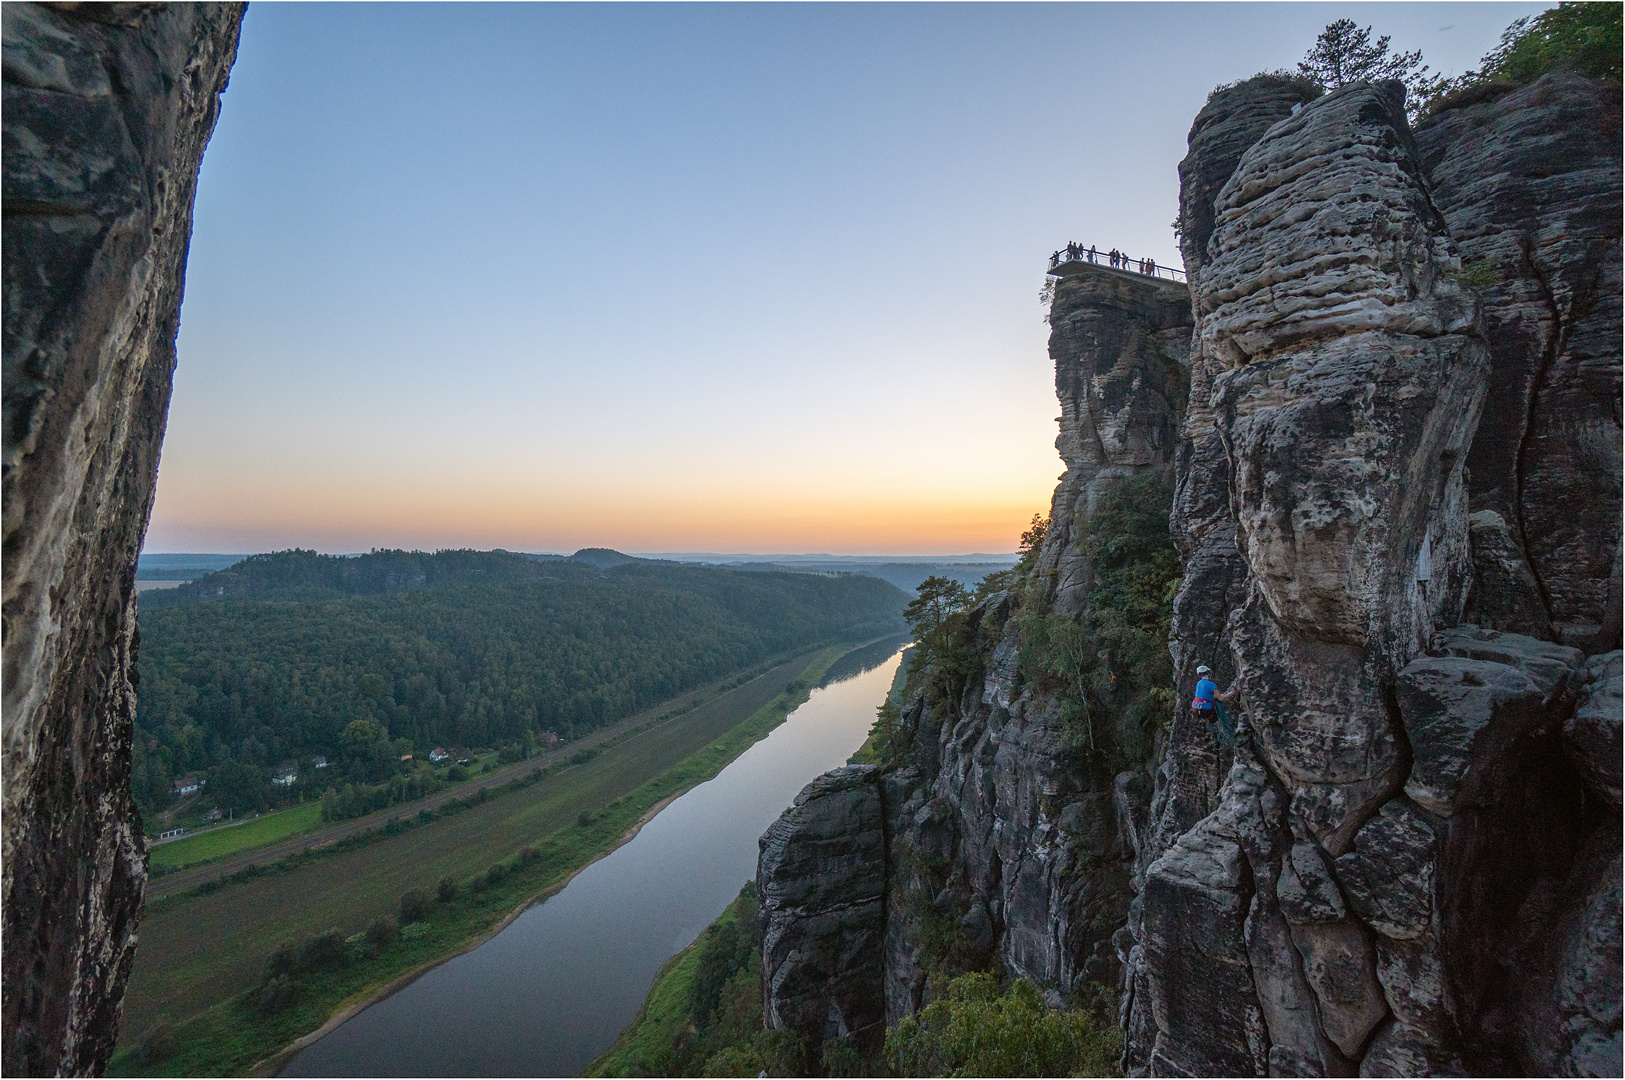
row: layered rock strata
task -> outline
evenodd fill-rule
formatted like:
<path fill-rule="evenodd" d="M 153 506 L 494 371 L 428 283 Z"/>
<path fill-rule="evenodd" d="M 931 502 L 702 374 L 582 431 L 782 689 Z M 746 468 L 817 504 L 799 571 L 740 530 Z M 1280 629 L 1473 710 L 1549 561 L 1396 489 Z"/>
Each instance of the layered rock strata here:
<path fill-rule="evenodd" d="M 146 878 L 144 840 L 129 788 L 133 661 L 136 645 L 134 570 L 151 503 L 169 395 L 196 176 L 235 54 L 242 4 L 41 5 L 16 3 L 4 7 L 4 937 L 4 1068 L 12 1076 L 99 1072 L 112 1052 Z"/>
<path fill-rule="evenodd" d="M 1297 81 L 1262 77 L 1216 94 L 1197 119 L 1182 172 L 1182 225 L 1193 321 L 1188 359 L 1172 345 L 1187 323 L 1147 293 L 1141 304 L 1098 267 L 1060 283 L 1051 317 L 1065 461 L 1045 542 L 1023 591 L 994 594 L 971 612 L 959 647 L 976 661 L 961 683 L 928 664 L 911 679 L 897 759 L 874 775 L 883 827 L 883 984 L 888 1020 L 921 1007 L 938 976 L 982 964 L 1037 981 L 1056 1004 L 1091 981 L 1119 978 L 1128 1072 L 1161 1075 L 1619 1074 L 1620 1070 L 1620 654 L 1618 625 L 1619 203 L 1618 90 L 1555 74 L 1526 89 L 1433 118 L 1413 137 L 1398 84 L 1355 86 L 1325 96 Z M 1110 484 L 1172 463 L 1177 475 L 1170 526 L 1185 569 L 1173 610 L 1174 718 L 1144 760 L 1077 753 L 1067 740 L 1067 694 L 1027 677 L 1024 656 L 1054 629 L 1027 616 L 1079 620 L 1096 578 L 1081 538 Z M 1185 706 L 1201 662 L 1239 690 L 1240 738 L 1219 746 Z M 1158 352 L 1177 356 L 1191 388 L 1183 417 L 1155 363 Z M 807 910 L 838 909 L 839 885 Z M 835 1030 L 784 1023 L 813 1039 Z"/>
<path fill-rule="evenodd" d="M 1486 337 L 1491 349 L 1492 388 L 1469 455 L 1475 563 L 1482 599 L 1473 615 L 1484 625 L 1604 650 L 1620 646 L 1619 545 L 1621 450 L 1621 106 L 1619 88 L 1560 70 L 1505 96 L 1441 113 L 1418 126 L 1416 136 L 1435 199 L 1484 302 Z"/>
<path fill-rule="evenodd" d="M 1228 611 L 1224 636 L 1250 722 L 1249 758 L 1231 768 L 1217 813 L 1186 833 L 1146 870 L 1129 1007 L 1150 1015 L 1130 1049 L 1130 1064 L 1156 1071 L 1346 1073 L 1385 1014 L 1367 929 L 1338 904 L 1326 864 L 1352 849 L 1356 835 L 1405 783 L 1411 751 L 1391 701 L 1394 671 L 1423 649 L 1435 623 L 1456 621 L 1469 577 L 1463 464 L 1486 386 L 1487 359 L 1474 296 L 1451 278 L 1458 260 L 1422 181 L 1397 86 L 1351 88 L 1316 100 L 1272 126 L 1243 154 L 1216 199 L 1207 263 L 1191 278 L 1197 321 L 1193 362 L 1211 373 L 1210 421 L 1221 444 L 1237 554 L 1245 568 L 1240 606 Z M 1205 931 L 1168 920 L 1169 912 L 1194 905 L 1226 913 L 1241 964 L 1202 967 L 1229 990 L 1221 996 L 1179 957 L 1199 953 Z M 1252 996 L 1259 1014 L 1251 1029 L 1203 1010 L 1240 1008 Z M 1199 868 L 1224 850 L 1234 873 L 1217 880 Z M 1228 985 L 1249 971 L 1257 991 L 1249 996 Z M 1188 596 L 1188 604 L 1210 608 L 1228 598 Z M 1225 831 L 1213 831 L 1226 806 L 1234 806 Z M 1299 895 L 1322 895 L 1327 902 L 1305 908 Z"/>
<path fill-rule="evenodd" d="M 1145 885 L 1133 905 L 1125 1006 L 1128 1070 L 1153 1074 L 1427 1075 L 1510 1071 L 1607 1076 L 1619 1072 L 1618 802 L 1605 761 L 1617 732 L 1613 654 L 1593 659 L 1552 639 L 1609 648 L 1608 589 L 1619 537 L 1617 437 L 1619 320 L 1601 294 L 1570 284 L 1561 303 L 1538 308 L 1534 279 L 1602 282 L 1618 272 L 1618 101 L 1607 145 L 1576 119 L 1600 88 L 1555 75 L 1464 117 L 1436 119 L 1420 150 L 1405 124 L 1398 86 L 1353 87 L 1301 106 L 1260 132 L 1216 194 L 1211 217 L 1189 214 L 1225 163 L 1201 159 L 1197 124 L 1184 174 L 1187 234 L 1212 222 L 1205 249 L 1190 270 L 1196 321 L 1192 396 L 1172 527 L 1188 560 L 1171 642 L 1183 691 L 1193 661 L 1223 651 L 1236 674 L 1247 727 L 1220 791 L 1207 794 L 1203 741 L 1176 722 L 1158 784 Z M 1608 489 L 1577 515 L 1598 533 L 1586 551 L 1547 581 L 1541 554 L 1565 542 L 1544 525 L 1586 491 Z M 1519 157 L 1520 132 L 1545 126 L 1549 148 Z M 1268 100 L 1273 90 L 1258 79 L 1226 93 Z M 1562 362 L 1566 317 L 1585 357 Z M 1495 243 L 1526 255 L 1494 263 Z M 1464 608 L 1490 625 L 1461 623 Z"/>

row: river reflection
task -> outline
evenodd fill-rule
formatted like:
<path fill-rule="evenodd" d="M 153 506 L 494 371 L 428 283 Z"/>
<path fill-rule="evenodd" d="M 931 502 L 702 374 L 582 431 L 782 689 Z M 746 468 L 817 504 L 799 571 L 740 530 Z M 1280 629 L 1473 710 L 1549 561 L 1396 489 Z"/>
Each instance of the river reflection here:
<path fill-rule="evenodd" d="M 788 720 L 713 778 L 674 801 L 630 842 L 585 870 L 557 895 L 529 910 L 485 945 L 436 968 L 402 991 L 362 1012 L 290 1060 L 283 1076 L 573 1076 L 587 1066 L 633 1020 L 662 962 L 694 940 L 755 873 L 758 838 L 808 781 L 843 762 L 861 745 L 897 669 L 901 644 L 893 640 L 848 655 Z"/>

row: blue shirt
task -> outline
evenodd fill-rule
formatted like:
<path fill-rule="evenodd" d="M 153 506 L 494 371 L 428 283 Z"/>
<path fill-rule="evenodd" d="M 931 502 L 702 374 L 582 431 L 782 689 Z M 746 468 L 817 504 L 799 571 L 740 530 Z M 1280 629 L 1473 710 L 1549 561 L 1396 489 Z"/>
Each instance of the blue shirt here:
<path fill-rule="evenodd" d="M 1192 707 L 1196 709 L 1213 709 L 1214 698 L 1217 692 L 1217 686 L 1211 679 L 1201 678 L 1196 685 Z"/>

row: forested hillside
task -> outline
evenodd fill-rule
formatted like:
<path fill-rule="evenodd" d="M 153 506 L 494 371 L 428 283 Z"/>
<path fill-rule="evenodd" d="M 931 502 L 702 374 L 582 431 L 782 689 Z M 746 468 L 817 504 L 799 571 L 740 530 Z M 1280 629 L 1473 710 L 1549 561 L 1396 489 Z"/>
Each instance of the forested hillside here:
<path fill-rule="evenodd" d="M 902 628 L 903 593 L 873 577 L 738 572 L 635 561 L 603 568 L 575 559 L 542 562 L 506 552 L 377 552 L 352 559 L 292 551 L 252 557 L 180 588 L 141 596 L 138 703 L 134 759 L 134 792 L 147 813 L 167 805 L 175 778 L 201 775 L 212 801 L 246 810 L 270 797 L 270 773 L 284 762 L 301 763 L 299 787 L 379 782 L 418 766 L 432 747 L 532 746 L 544 730 L 567 740 L 788 649 L 838 637 L 872 636 Z M 318 777 L 307 765 L 318 754 L 330 762 Z"/>

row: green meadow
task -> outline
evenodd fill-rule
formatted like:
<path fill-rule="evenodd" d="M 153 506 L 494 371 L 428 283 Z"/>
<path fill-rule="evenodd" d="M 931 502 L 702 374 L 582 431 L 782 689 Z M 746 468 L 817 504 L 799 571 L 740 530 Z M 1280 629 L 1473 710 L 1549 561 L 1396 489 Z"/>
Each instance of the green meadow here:
<path fill-rule="evenodd" d="M 265 815 L 243 823 L 214 829 L 200 834 L 154 846 L 149 853 L 149 868 L 158 871 L 172 871 L 210 862 L 236 853 L 282 840 L 316 828 L 320 823 L 320 805 L 311 801 L 286 810 Z"/>

